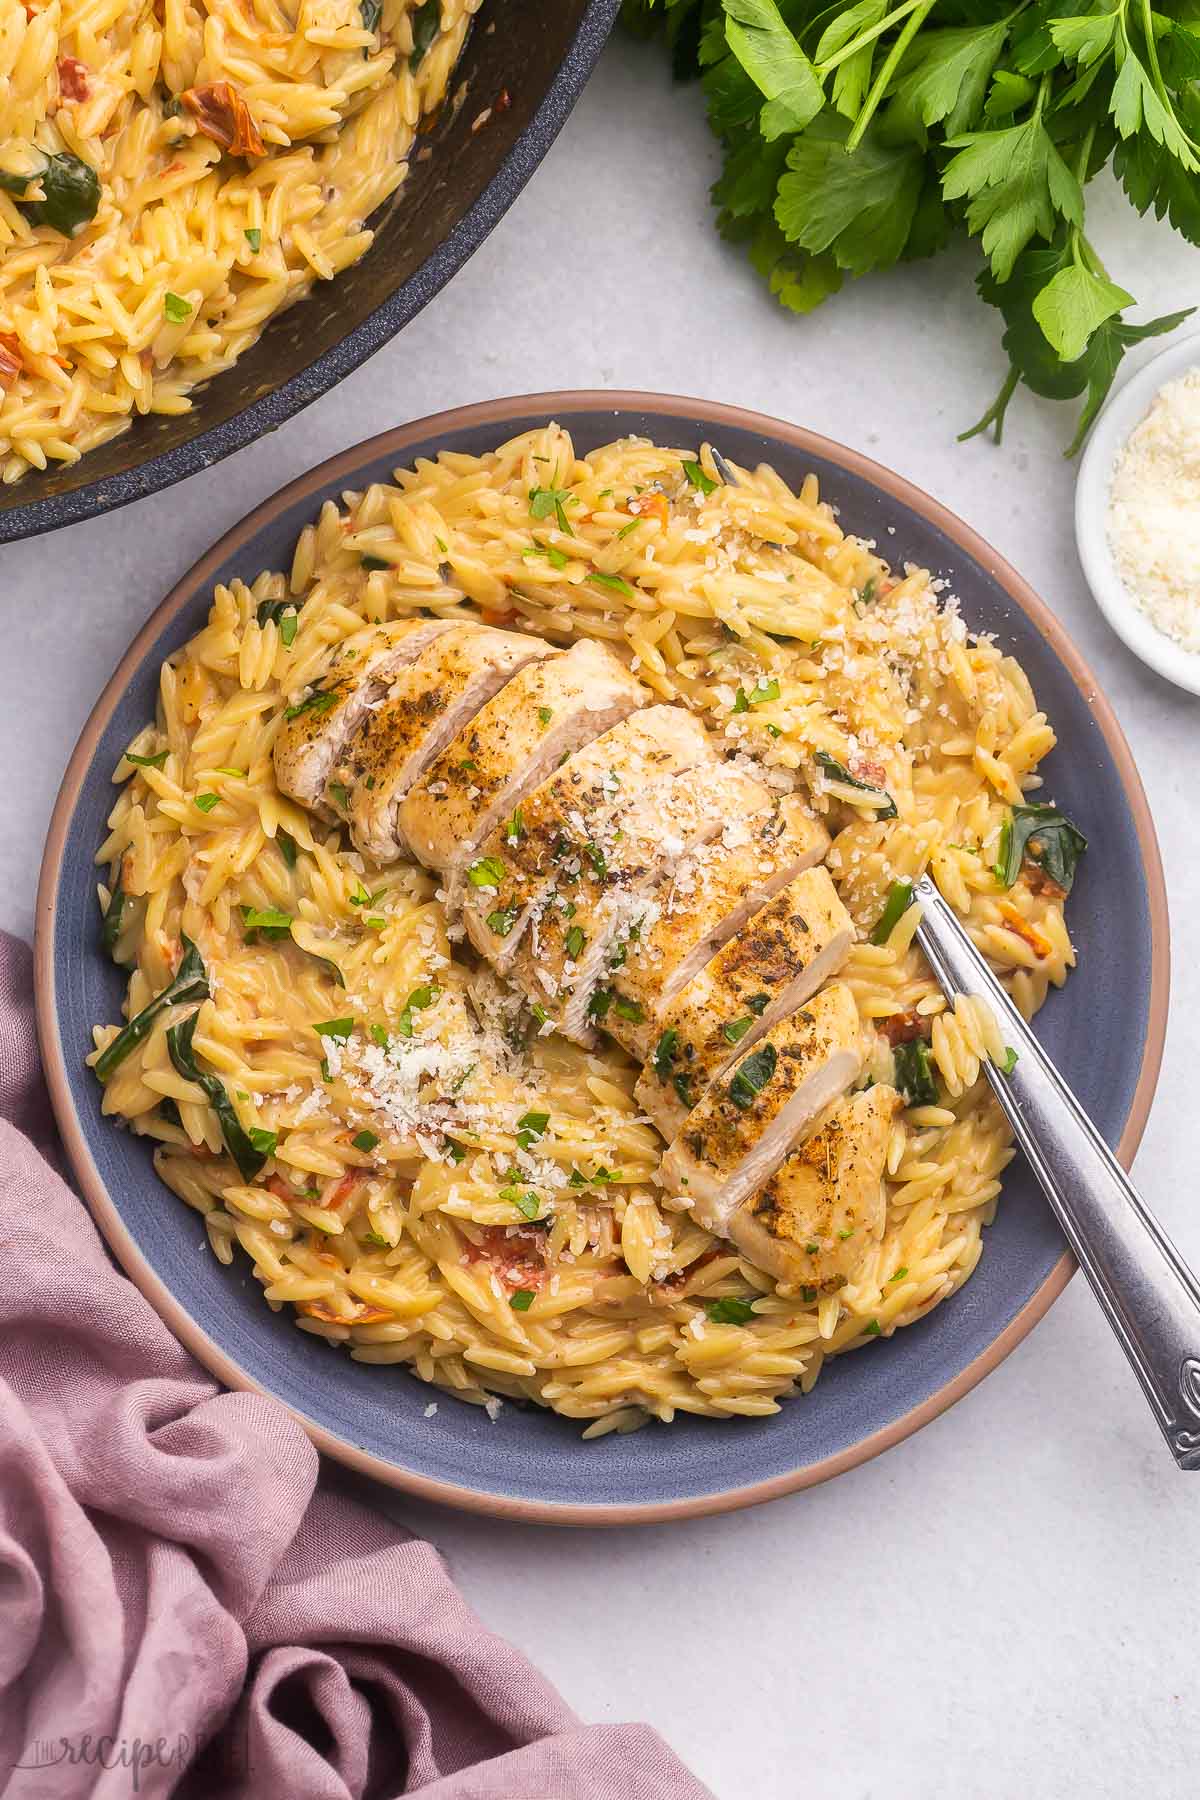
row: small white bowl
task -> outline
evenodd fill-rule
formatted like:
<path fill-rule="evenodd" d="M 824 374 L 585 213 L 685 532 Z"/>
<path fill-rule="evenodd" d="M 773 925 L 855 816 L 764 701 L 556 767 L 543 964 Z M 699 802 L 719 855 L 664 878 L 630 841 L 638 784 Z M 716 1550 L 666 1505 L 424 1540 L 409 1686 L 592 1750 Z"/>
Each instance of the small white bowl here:
<path fill-rule="evenodd" d="M 1200 694 L 1200 653 L 1189 651 L 1159 630 L 1138 607 L 1121 579 L 1110 547 L 1107 532 L 1107 507 L 1112 473 L 1117 456 L 1164 384 L 1200 366 L 1200 333 L 1174 341 L 1137 371 L 1106 404 L 1091 432 L 1078 472 L 1075 505 L 1075 525 L 1079 558 L 1095 600 L 1110 625 L 1130 649 L 1161 676 L 1192 693 Z"/>

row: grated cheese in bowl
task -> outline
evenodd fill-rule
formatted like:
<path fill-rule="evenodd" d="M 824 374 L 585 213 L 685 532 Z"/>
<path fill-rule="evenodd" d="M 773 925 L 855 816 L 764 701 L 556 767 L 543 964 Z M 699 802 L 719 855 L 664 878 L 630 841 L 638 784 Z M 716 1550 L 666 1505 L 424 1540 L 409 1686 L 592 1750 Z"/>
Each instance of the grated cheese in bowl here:
<path fill-rule="evenodd" d="M 1200 652 L 1200 368 L 1195 368 L 1164 385 L 1115 458 L 1108 498 L 1106 525 L 1109 544 L 1120 578 L 1131 600 L 1159 631 L 1192 653 Z"/>

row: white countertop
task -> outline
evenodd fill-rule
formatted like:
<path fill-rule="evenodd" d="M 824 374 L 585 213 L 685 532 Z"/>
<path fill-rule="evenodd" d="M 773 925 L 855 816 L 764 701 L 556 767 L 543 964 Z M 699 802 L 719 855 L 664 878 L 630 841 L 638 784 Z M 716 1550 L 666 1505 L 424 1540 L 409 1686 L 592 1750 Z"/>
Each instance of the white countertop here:
<path fill-rule="evenodd" d="M 983 1385 L 912 1440 L 830 1485 L 739 1515 L 612 1534 L 494 1524 L 393 1500 L 394 1510 L 439 1545 L 484 1619 L 526 1648 L 587 1719 L 649 1718 L 724 1800 L 1050 1800 L 1069 1793 L 1168 1800 L 1197 1793 L 1200 1727 L 1189 1669 L 1199 1652 L 1200 1478 L 1177 1475 L 1111 1334 L 1078 1278 L 1037 1331 Z M 285 428 L 199 478 L 97 522 L 0 551 L 0 597 L 9 648 L 0 664 L 0 761 L 5 799 L 0 854 L 0 923 L 28 936 L 43 835 L 66 757 L 89 708 L 135 630 L 180 572 L 253 505 L 320 459 L 410 417 L 493 395 L 581 385 L 657 389 L 741 403 L 812 426 L 892 465 L 965 517 L 1018 566 L 1067 624 L 1096 670 L 1133 745 L 1160 834 L 1176 936 L 1171 1023 L 1162 1078 L 1136 1173 L 1186 1255 L 1200 1267 L 1200 1195 L 1187 1132 L 1189 1079 L 1200 1056 L 1200 838 L 1195 793 L 1200 704 L 1155 678 L 1107 630 L 1082 583 L 1072 541 L 1071 409 L 1017 395 L 1003 447 L 953 441 L 989 404 L 1004 375 L 999 318 L 976 299 L 966 252 L 856 283 L 806 321 L 784 313 L 713 229 L 706 192 L 717 165 L 697 91 L 671 89 L 659 56 L 623 41 L 610 48 L 567 128 L 528 188 L 472 262 L 392 346 Z M 1089 195 L 1090 235 L 1149 317 L 1195 297 L 1198 254 L 1100 188 Z"/>

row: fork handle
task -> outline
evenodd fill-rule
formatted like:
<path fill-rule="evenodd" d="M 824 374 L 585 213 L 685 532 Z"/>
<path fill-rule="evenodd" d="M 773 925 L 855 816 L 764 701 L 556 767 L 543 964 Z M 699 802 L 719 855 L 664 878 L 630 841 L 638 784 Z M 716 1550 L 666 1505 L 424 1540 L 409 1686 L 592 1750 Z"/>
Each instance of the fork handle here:
<path fill-rule="evenodd" d="M 929 877 L 915 884 L 914 895 L 924 910 L 917 938 L 948 1000 L 961 993 L 987 1000 L 1018 1060 L 1007 1076 L 985 1059 L 985 1073 L 1090 1285 L 1125 1351 L 1179 1468 L 1200 1468 L 1200 1285 L 1111 1153 L 1077 1100 Z"/>

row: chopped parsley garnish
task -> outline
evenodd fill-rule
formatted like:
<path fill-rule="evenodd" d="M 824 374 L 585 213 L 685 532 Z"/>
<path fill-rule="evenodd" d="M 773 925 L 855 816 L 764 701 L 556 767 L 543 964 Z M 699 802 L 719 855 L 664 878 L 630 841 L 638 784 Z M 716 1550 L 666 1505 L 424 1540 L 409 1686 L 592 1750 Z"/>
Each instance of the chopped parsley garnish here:
<path fill-rule="evenodd" d="M 739 1066 L 730 1083 L 728 1091 L 730 1099 L 742 1110 L 749 1109 L 758 1095 L 774 1076 L 777 1065 L 777 1051 L 773 1045 L 767 1044 L 749 1054 Z"/>
<path fill-rule="evenodd" d="M 319 1035 L 341 1043 L 347 1042 L 353 1031 L 355 1023 L 353 1016 L 320 1022 L 314 1022 L 312 1028 Z"/>
<path fill-rule="evenodd" d="M 573 961 L 578 959 L 585 947 L 586 939 L 584 932 L 579 926 L 572 926 L 567 933 L 564 942 L 567 955 Z"/>
<path fill-rule="evenodd" d="M 517 807 L 508 821 L 504 829 L 505 842 L 516 845 L 525 834 L 525 828 L 521 808 Z"/>
<path fill-rule="evenodd" d="M 281 939 L 290 935 L 294 916 L 278 908 L 257 908 L 244 904 L 239 907 L 246 939 L 250 942 L 258 932 L 267 940 Z"/>
<path fill-rule="evenodd" d="M 758 706 L 779 698 L 781 691 L 779 682 L 775 679 L 766 680 L 760 679 L 748 695 L 748 704 L 752 707 Z"/>
<path fill-rule="evenodd" d="M 531 1306 L 535 1296 L 533 1290 L 525 1289 L 517 1289 L 511 1294 L 509 1302 L 511 1309 L 518 1312 L 526 1312 Z"/>
<path fill-rule="evenodd" d="M 308 712 L 320 715 L 336 704 L 338 696 L 335 689 L 326 690 L 317 688 L 303 700 L 285 710 L 284 718 L 287 722 Z"/>
<path fill-rule="evenodd" d="M 444 1142 L 444 1148 L 451 1162 L 457 1165 L 464 1161 L 467 1153 L 464 1147 L 452 1139 L 446 1138 Z"/>
<path fill-rule="evenodd" d="M 900 1281 L 908 1275 L 909 1271 L 907 1266 L 900 1266 L 892 1275 L 889 1279 L 892 1282 Z"/>
<path fill-rule="evenodd" d="M 864 585 L 859 595 L 860 604 L 869 605 L 873 603 L 877 594 L 877 580 L 876 576 L 871 576 Z"/>
<path fill-rule="evenodd" d="M 195 796 L 194 803 L 198 810 L 206 814 L 216 807 L 220 798 L 216 793 L 206 792 Z"/>
<path fill-rule="evenodd" d="M 568 490 L 543 487 L 535 487 L 529 491 L 529 505 L 531 518 L 539 521 L 555 516 L 560 530 L 566 535 L 575 536 L 565 511 L 565 505 L 573 499 Z"/>
<path fill-rule="evenodd" d="M 1012 1074 L 1019 1060 L 1019 1052 L 1013 1046 L 1005 1046 L 1005 1061 L 999 1065 L 1000 1073 L 1007 1076 Z"/>
<path fill-rule="evenodd" d="M 587 1009 L 587 1016 L 591 1019 L 598 1021 L 603 1020 L 609 1011 L 614 999 L 613 991 L 609 988 L 599 987 L 593 993 L 589 1001 Z"/>
<path fill-rule="evenodd" d="M 592 570 L 586 578 L 591 582 L 620 593 L 632 599 L 634 591 L 630 584 L 623 578 L 617 575 Z"/>
<path fill-rule="evenodd" d="M 683 471 L 689 483 L 706 496 L 714 492 L 718 484 L 708 477 L 698 461 L 688 461 L 682 463 Z"/>
<path fill-rule="evenodd" d="M 517 920 L 519 910 L 515 905 L 502 909 L 495 909 L 486 916 L 486 923 L 489 929 L 497 936 L 506 937 L 510 934 Z"/>
<path fill-rule="evenodd" d="M 349 790 L 343 782 L 332 782 L 329 786 L 329 792 L 335 803 L 342 811 L 348 811 L 350 802 Z"/>
<path fill-rule="evenodd" d="M 378 1135 L 369 1130 L 363 1130 L 355 1135 L 351 1140 L 353 1147 L 364 1153 L 369 1152 L 376 1148 L 380 1141 Z"/>
<path fill-rule="evenodd" d="M 878 1336 L 881 1332 L 881 1327 L 877 1319 L 872 1318 L 864 1327 L 864 1334 L 871 1336 Z"/>
<path fill-rule="evenodd" d="M 608 866 L 604 854 L 596 844 L 589 842 L 584 846 L 584 853 L 598 880 L 606 879 L 608 872 Z"/>
<path fill-rule="evenodd" d="M 637 1024 L 643 1023 L 645 1016 L 641 1003 L 618 997 L 615 1001 L 615 1010 L 618 1016 L 632 1023 Z"/>
<path fill-rule="evenodd" d="M 549 1126 L 549 1113 L 528 1110 L 517 1122 L 517 1142 L 520 1148 L 525 1149 L 543 1136 Z"/>
<path fill-rule="evenodd" d="M 540 1002 L 533 1002 L 530 1007 L 530 1011 L 535 1021 L 540 1025 L 544 1025 L 549 1022 L 550 1016 L 545 1007 Z"/>
<path fill-rule="evenodd" d="M 855 1235 L 854 1228 L 840 1230 L 837 1234 L 840 1241 L 847 1241 Z"/>
<path fill-rule="evenodd" d="M 169 751 L 165 749 L 154 754 L 145 756 L 126 751 L 123 758 L 134 767 L 162 769 L 168 757 Z"/>
<path fill-rule="evenodd" d="M 748 997 L 746 1003 L 753 1015 L 761 1017 L 770 1002 L 770 996 L 764 993 Z"/>
<path fill-rule="evenodd" d="M 751 1015 L 745 1015 L 726 1024 L 723 1029 L 723 1034 L 727 1042 L 735 1044 L 741 1041 L 753 1024 L 753 1019 Z"/>
<path fill-rule="evenodd" d="M 448 546 L 444 540 L 439 536 L 435 536 L 435 543 L 439 551 L 444 555 L 448 554 Z"/>
<path fill-rule="evenodd" d="M 522 552 L 522 558 L 527 559 L 540 557 L 547 559 L 553 568 L 561 570 L 567 566 L 569 559 L 566 554 L 556 547 L 551 545 L 545 545 L 534 539 L 533 544 Z"/>
<path fill-rule="evenodd" d="M 245 238 L 252 251 L 257 254 L 261 250 L 262 234 L 260 228 L 245 228 L 244 233 Z"/>
<path fill-rule="evenodd" d="M 500 858 L 492 856 L 478 858 L 468 869 L 468 879 L 473 886 L 495 888 L 499 886 L 505 874 L 505 865 Z"/>
<path fill-rule="evenodd" d="M 677 1028 L 670 1027 L 663 1032 L 655 1048 L 652 1061 L 653 1070 L 662 1080 L 666 1080 L 671 1070 L 678 1046 L 679 1036 Z"/>
<path fill-rule="evenodd" d="M 749 711 L 750 701 L 745 691 L 740 685 L 736 691 L 732 708 L 733 714 L 741 714 Z"/>
<path fill-rule="evenodd" d="M 477 770 L 478 766 L 477 760 L 473 758 L 467 758 L 459 762 L 457 766 L 458 770 L 468 772 Z"/>
<path fill-rule="evenodd" d="M 548 706 L 539 706 L 538 713 L 538 718 L 541 725 L 546 726 L 551 722 L 553 715 L 552 709 Z"/>
<path fill-rule="evenodd" d="M 873 945 L 880 946 L 885 944 L 896 926 L 912 904 L 913 894 L 913 883 L 908 879 L 900 879 L 891 884 L 885 906 L 871 934 L 870 941 Z"/>
<path fill-rule="evenodd" d="M 865 794 L 876 797 L 870 803 L 876 808 L 878 820 L 889 819 L 898 816 L 896 805 L 889 793 L 873 784 L 856 777 L 841 763 L 825 750 L 820 749 L 815 752 L 815 761 L 829 779 L 850 787 Z"/>
<path fill-rule="evenodd" d="M 378 1248 L 391 1249 L 392 1245 L 387 1238 L 371 1229 L 363 1233 L 364 1241 Z"/>
<path fill-rule="evenodd" d="M 672 1078 L 672 1084 L 679 1099 L 684 1106 L 690 1110 L 694 1103 L 690 1076 L 682 1072 L 675 1074 Z"/>
<path fill-rule="evenodd" d="M 164 297 L 164 314 L 167 321 L 176 324 L 184 322 L 191 314 L 193 310 L 191 303 L 180 296 L 168 291 Z"/>
<path fill-rule="evenodd" d="M 431 1006 L 440 997 L 441 991 L 435 984 L 424 984 L 411 991 L 396 1024 L 397 1034 L 407 1039 L 414 1036 L 414 1014 Z"/>
<path fill-rule="evenodd" d="M 727 1297 L 704 1302 L 705 1313 L 711 1322 L 721 1324 L 744 1325 L 754 1317 L 752 1302 L 741 1298 Z"/>
<path fill-rule="evenodd" d="M 504 1189 L 502 1193 L 502 1197 L 510 1200 L 520 1214 L 527 1219 L 532 1220 L 538 1218 L 540 1211 L 540 1201 L 538 1195 L 532 1190 L 514 1194 L 510 1189 Z"/>

